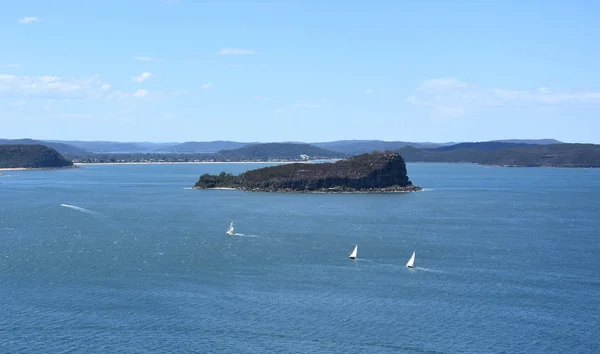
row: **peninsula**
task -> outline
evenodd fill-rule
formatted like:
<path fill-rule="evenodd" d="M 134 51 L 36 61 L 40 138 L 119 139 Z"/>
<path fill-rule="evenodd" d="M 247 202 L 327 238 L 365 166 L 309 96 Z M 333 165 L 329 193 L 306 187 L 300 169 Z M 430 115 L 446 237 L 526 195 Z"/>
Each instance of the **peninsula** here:
<path fill-rule="evenodd" d="M 0 169 L 42 169 L 74 167 L 73 163 L 65 158 L 54 149 L 43 145 L 35 144 L 33 145 L 0 145 Z"/>
<path fill-rule="evenodd" d="M 228 188 L 247 191 L 270 192 L 326 192 L 330 193 L 341 192 L 405 192 L 422 190 L 421 188 L 413 185 L 407 175 L 406 165 L 403 159 L 397 152 L 377 152 L 369 154 L 364 154 L 332 163 L 294 163 L 262 168 L 248 171 L 239 175 L 234 175 L 223 172 L 218 175 L 203 174 L 193 187 L 197 189 L 209 189 Z"/>

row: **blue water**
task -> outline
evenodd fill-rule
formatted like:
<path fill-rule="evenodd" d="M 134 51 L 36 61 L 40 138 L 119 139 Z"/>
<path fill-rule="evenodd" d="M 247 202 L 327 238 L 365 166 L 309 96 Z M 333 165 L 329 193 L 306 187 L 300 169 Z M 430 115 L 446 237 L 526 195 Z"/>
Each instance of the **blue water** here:
<path fill-rule="evenodd" d="M 408 164 L 410 179 L 427 191 L 403 194 L 278 194 L 189 190 L 200 174 L 224 170 L 236 173 L 261 165 L 243 164 L 201 164 L 197 165 L 90 165 L 71 170 L 6 172 L 0 179 L 0 353 L 126 352 L 348 353 L 591 353 L 600 351 L 600 243 L 600 169 L 500 168 L 452 164 Z M 232 219 L 240 236 L 230 237 L 223 233 Z M 414 271 L 404 266 L 414 249 L 417 255 Z M 358 243 L 358 261 L 346 258 Z"/>

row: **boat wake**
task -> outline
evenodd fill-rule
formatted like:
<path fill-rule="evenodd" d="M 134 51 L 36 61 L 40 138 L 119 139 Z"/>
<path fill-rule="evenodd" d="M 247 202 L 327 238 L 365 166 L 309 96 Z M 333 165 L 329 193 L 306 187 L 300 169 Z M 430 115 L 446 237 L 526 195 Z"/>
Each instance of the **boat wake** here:
<path fill-rule="evenodd" d="M 80 207 L 72 205 L 66 204 L 60 204 L 60 206 L 72 209 L 88 214 L 98 216 L 103 216 L 103 215 L 97 212 L 93 211 Z"/>
<path fill-rule="evenodd" d="M 259 238 L 262 236 L 254 235 L 248 235 L 241 233 L 235 233 L 232 236 L 248 237 Z"/>
<path fill-rule="evenodd" d="M 423 271 L 427 272 L 438 273 L 447 273 L 447 272 L 439 270 L 426 268 L 420 267 L 414 267 L 415 270 Z"/>

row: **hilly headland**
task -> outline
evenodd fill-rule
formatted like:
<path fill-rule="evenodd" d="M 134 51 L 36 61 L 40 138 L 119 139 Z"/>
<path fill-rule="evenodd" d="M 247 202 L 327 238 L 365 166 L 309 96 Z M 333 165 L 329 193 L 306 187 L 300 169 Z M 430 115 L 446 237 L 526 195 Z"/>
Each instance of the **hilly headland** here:
<path fill-rule="evenodd" d="M 54 149 L 44 145 L 35 144 L 33 145 L 0 145 L 0 169 L 49 169 L 74 167 L 73 162 L 67 159 Z"/>
<path fill-rule="evenodd" d="M 347 192 L 405 192 L 422 190 L 421 188 L 413 185 L 408 176 L 405 162 L 399 154 L 394 152 L 364 154 L 332 163 L 295 163 L 250 170 L 239 175 L 234 175 L 223 172 L 218 175 L 203 174 L 193 187 L 197 189 L 220 189 L 227 188 L 247 191 L 268 192 L 322 192 L 326 193 Z"/>

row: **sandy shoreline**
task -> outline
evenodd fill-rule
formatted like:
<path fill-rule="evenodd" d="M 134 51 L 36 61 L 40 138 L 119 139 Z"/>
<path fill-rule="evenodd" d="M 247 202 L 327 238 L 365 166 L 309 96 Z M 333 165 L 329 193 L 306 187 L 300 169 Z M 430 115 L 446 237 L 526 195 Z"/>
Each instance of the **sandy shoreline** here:
<path fill-rule="evenodd" d="M 72 165 L 74 166 L 58 167 L 53 167 L 33 168 L 0 168 L 0 172 L 5 171 L 44 171 L 57 170 L 68 169 L 77 168 L 76 164 Z"/>

